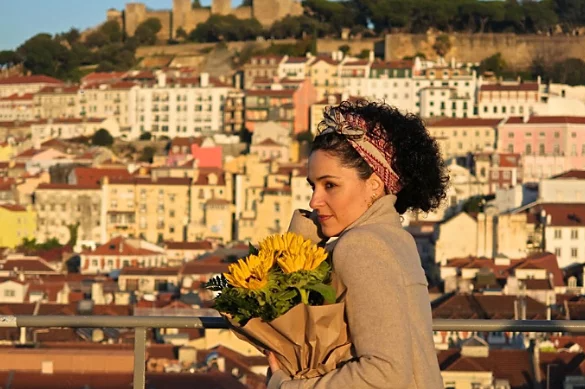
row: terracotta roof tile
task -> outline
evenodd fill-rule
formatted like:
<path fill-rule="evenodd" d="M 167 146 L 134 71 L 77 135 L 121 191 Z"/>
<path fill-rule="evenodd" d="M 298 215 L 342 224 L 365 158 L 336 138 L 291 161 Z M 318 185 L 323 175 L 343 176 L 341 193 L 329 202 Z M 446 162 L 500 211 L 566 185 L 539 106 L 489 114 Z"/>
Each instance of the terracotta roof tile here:
<path fill-rule="evenodd" d="M 448 118 L 444 119 L 441 119 L 429 125 L 429 127 L 490 127 L 494 128 L 498 126 L 502 119 L 496 119 L 474 118 Z"/>
<path fill-rule="evenodd" d="M 516 124 L 514 125 L 523 124 L 531 125 L 536 124 L 585 124 L 585 117 L 581 116 L 530 116 L 526 122 L 523 117 L 510 117 L 506 120 L 505 124 Z"/>
<path fill-rule="evenodd" d="M 146 256 L 159 255 L 159 253 L 149 250 L 142 248 L 135 247 L 128 243 L 125 238 L 121 237 L 116 237 L 102 245 L 97 247 L 94 251 L 85 251 L 83 254 L 90 256 L 102 256 L 106 255 L 123 256 Z"/>
<path fill-rule="evenodd" d="M 568 171 L 552 177 L 552 179 L 572 179 L 585 180 L 585 170 L 571 170 L 569 171 Z"/>
<path fill-rule="evenodd" d="M 197 242 L 165 242 L 166 249 L 169 250 L 213 250 L 213 243 L 209 241 L 199 241 Z"/>
<path fill-rule="evenodd" d="M 496 91 L 539 91 L 539 83 L 522 83 L 520 84 L 503 85 L 501 84 L 490 84 L 482 85 L 480 89 L 481 92 Z"/>
<path fill-rule="evenodd" d="M 38 83 L 57 84 L 63 84 L 63 82 L 55 78 L 43 75 L 33 75 L 29 76 L 15 76 L 0 78 L 0 85 L 23 84 L 34 84 Z"/>
<path fill-rule="evenodd" d="M 174 276 L 179 274 L 180 268 L 178 267 L 152 267 L 148 268 L 132 267 L 126 267 L 121 270 L 120 275 L 145 276 Z"/>

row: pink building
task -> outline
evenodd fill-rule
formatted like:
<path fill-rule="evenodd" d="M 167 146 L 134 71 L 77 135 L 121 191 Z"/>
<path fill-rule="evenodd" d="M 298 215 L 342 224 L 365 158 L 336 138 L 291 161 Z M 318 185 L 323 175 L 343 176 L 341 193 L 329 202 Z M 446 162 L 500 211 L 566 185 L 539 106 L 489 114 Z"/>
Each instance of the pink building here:
<path fill-rule="evenodd" d="M 300 82 L 297 81 L 281 80 L 287 83 L 283 84 L 276 80 L 271 86 L 270 90 L 262 89 L 254 89 L 246 91 L 245 103 L 246 113 L 245 120 L 247 129 L 253 133 L 256 123 L 260 122 L 273 121 L 288 129 L 294 134 L 309 131 L 309 122 L 310 106 L 317 101 L 317 94 L 316 90 L 308 78 Z"/>
<path fill-rule="evenodd" d="M 585 168 L 585 117 L 558 116 L 533 116 L 528 118 L 516 117 L 509 117 L 499 128 L 498 151 L 503 152 L 521 154 L 523 158 L 524 172 L 523 176 L 524 182 L 534 182 L 569 170 Z"/>

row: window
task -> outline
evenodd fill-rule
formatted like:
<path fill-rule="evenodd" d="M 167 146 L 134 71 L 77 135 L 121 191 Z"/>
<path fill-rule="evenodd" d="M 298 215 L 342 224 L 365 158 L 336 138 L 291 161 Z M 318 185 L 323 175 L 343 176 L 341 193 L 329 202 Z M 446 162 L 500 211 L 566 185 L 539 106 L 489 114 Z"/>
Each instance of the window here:
<path fill-rule="evenodd" d="M 276 202 L 275 204 L 274 202 L 274 211 L 276 212 L 280 212 L 280 203 Z"/>
<path fill-rule="evenodd" d="M 561 248 L 555 248 L 555 250 L 554 251 L 556 256 L 559 257 L 561 256 Z"/>
<path fill-rule="evenodd" d="M 488 107 L 486 106 L 485 105 L 483 110 L 485 114 L 486 113 L 488 112 Z"/>
<path fill-rule="evenodd" d="M 539 155 L 544 155 L 545 153 L 545 145 L 543 144 L 539 144 Z"/>
<path fill-rule="evenodd" d="M 574 240 L 578 239 L 579 234 L 577 229 L 572 229 L 571 232 L 571 239 Z"/>
<path fill-rule="evenodd" d="M 554 232 L 554 238 L 557 239 L 562 239 L 562 230 L 560 229 L 555 229 Z"/>
<path fill-rule="evenodd" d="M 505 171 L 504 174 L 504 179 L 510 179 L 510 171 Z"/>
<path fill-rule="evenodd" d="M 491 175 L 492 179 L 498 179 L 498 171 L 492 171 Z"/>
<path fill-rule="evenodd" d="M 92 267 L 97 267 L 98 265 L 98 261 L 97 259 L 93 259 L 91 262 Z"/>
<path fill-rule="evenodd" d="M 526 149 L 525 154 L 527 155 L 531 155 L 532 153 L 532 149 L 531 144 L 527 144 L 526 147 Z"/>
<path fill-rule="evenodd" d="M 554 137 L 558 139 L 560 137 L 560 133 L 559 132 L 555 132 L 554 135 Z"/>
<path fill-rule="evenodd" d="M 15 297 L 16 294 L 15 291 L 16 290 L 8 289 L 4 291 L 4 297 Z"/>
<path fill-rule="evenodd" d="M 571 258 L 577 258 L 578 256 L 578 248 L 571 248 Z"/>
<path fill-rule="evenodd" d="M 514 132 L 509 132 L 508 135 L 509 138 L 513 139 L 514 137 Z"/>
<path fill-rule="evenodd" d="M 494 114 L 498 113 L 498 111 L 497 106 L 494 106 L 493 108 L 493 112 Z"/>

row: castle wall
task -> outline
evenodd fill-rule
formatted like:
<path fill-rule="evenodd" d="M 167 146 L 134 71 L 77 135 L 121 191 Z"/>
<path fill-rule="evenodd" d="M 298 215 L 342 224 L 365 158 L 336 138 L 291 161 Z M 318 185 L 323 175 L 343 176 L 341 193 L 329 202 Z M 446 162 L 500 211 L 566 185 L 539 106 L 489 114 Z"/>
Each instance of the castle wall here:
<path fill-rule="evenodd" d="M 542 57 L 546 60 L 554 61 L 572 57 L 585 60 L 585 36 L 571 36 L 559 35 L 555 36 L 533 35 L 498 34 L 449 34 L 452 47 L 445 57 L 450 58 L 455 57 L 458 61 L 469 62 L 478 62 L 496 53 L 501 53 L 507 64 L 516 69 L 528 68 L 534 58 Z M 385 40 L 385 56 L 387 60 L 401 59 L 406 56 L 411 56 L 418 52 L 424 53 L 428 59 L 436 58 L 436 53 L 432 48 L 437 35 L 417 34 L 387 34 Z"/>
<path fill-rule="evenodd" d="M 211 13 L 214 14 L 224 15 L 228 15 L 232 13 L 231 0 L 212 0 L 211 9 Z"/>
<path fill-rule="evenodd" d="M 139 3 L 127 3 L 125 7 L 124 16 L 124 23 L 125 31 L 128 36 L 132 36 L 140 23 L 146 20 L 146 8 L 145 4 Z"/>
<path fill-rule="evenodd" d="M 250 19 L 254 16 L 253 15 L 252 7 L 248 6 L 243 6 L 245 7 L 240 7 L 233 9 L 231 13 L 239 19 Z"/>
<path fill-rule="evenodd" d="M 158 19 L 161 23 L 162 27 L 160 31 L 158 32 L 157 37 L 160 41 L 165 41 L 171 38 L 172 14 L 170 10 L 163 10 L 159 11 L 147 11 L 146 15 L 146 19 L 154 18 Z"/>

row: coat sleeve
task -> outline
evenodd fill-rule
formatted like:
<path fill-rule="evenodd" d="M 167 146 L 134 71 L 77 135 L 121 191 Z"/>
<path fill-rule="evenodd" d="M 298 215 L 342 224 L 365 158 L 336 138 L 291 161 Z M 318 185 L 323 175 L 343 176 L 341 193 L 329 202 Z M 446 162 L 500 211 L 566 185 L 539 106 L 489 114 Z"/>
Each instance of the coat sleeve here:
<path fill-rule="evenodd" d="M 385 388 L 402 389 L 411 387 L 413 378 L 413 368 L 412 364 L 413 348 L 409 331 L 408 308 L 404 297 L 406 293 L 404 277 L 395 253 L 383 239 L 375 234 L 355 230 L 349 232 L 340 238 L 333 252 L 333 260 L 336 271 L 347 288 L 347 318 L 357 358 L 321 377 L 302 380 L 290 380 L 283 371 L 276 372 L 269 382 L 268 389 L 341 389 L 345 388 L 364 389 L 380 389 Z"/>
<path fill-rule="evenodd" d="M 298 209 L 294 211 L 288 231 L 300 234 L 302 236 L 306 239 L 310 239 L 313 243 L 322 244 L 328 239 L 323 236 L 317 219 L 317 216 L 314 212 Z"/>

